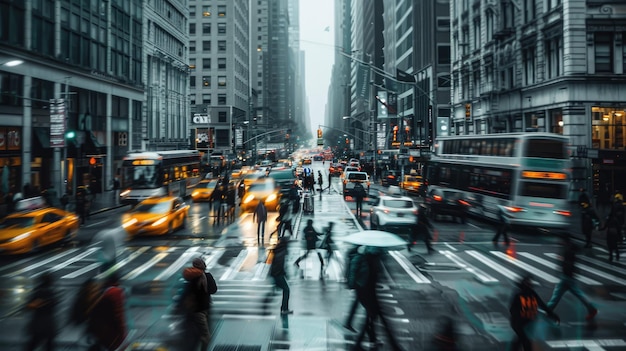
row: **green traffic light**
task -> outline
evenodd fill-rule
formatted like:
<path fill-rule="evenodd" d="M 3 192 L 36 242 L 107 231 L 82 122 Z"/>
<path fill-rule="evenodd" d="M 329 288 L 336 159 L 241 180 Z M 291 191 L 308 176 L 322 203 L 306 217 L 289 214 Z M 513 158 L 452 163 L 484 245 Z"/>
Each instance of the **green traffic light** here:
<path fill-rule="evenodd" d="M 65 137 L 66 135 L 66 139 L 71 139 L 75 138 L 76 134 L 74 131 L 67 131 Z"/>

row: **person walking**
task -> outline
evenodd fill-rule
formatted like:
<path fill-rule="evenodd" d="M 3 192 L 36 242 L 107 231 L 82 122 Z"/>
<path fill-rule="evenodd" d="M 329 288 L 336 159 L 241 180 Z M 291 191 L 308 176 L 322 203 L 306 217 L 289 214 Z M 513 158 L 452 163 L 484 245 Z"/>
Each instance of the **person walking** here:
<path fill-rule="evenodd" d="M 265 226 L 267 219 L 267 209 L 265 206 L 264 201 L 260 200 L 254 211 L 253 216 L 253 222 L 257 222 L 257 244 L 261 244 L 264 243 Z"/>
<path fill-rule="evenodd" d="M 223 215 L 222 211 L 223 207 L 222 204 L 226 202 L 227 193 L 227 189 L 223 182 L 220 179 L 210 198 L 210 202 L 212 203 L 213 207 L 214 224 L 219 224 Z"/>
<path fill-rule="evenodd" d="M 105 288 L 95 304 L 89 318 L 90 324 L 89 329 L 94 336 L 96 343 L 91 350 L 103 350 L 112 351 L 120 347 L 126 338 L 127 334 L 127 329 L 125 313 L 125 297 L 124 290 L 118 285 L 120 284 L 118 275 L 114 272 L 107 277 L 104 284 Z"/>
<path fill-rule="evenodd" d="M 27 333 L 31 336 L 24 350 L 31 351 L 35 351 L 40 344 L 44 344 L 47 351 L 52 351 L 54 348 L 54 343 L 57 333 L 57 325 L 55 315 L 57 307 L 59 304 L 59 298 L 53 287 L 54 278 L 50 272 L 45 272 L 40 278 L 38 285 L 34 288 L 33 292 L 26 305 L 26 309 L 32 311 L 32 316 L 27 328 Z"/>
<path fill-rule="evenodd" d="M 357 350 L 363 350 L 362 342 L 367 332 L 371 344 L 378 346 L 380 343 L 376 336 L 375 327 L 377 317 L 383 326 L 387 335 L 392 350 L 396 351 L 401 349 L 393 334 L 385 317 L 382 312 L 376 289 L 382 264 L 381 262 L 382 250 L 378 248 L 370 247 L 361 247 L 350 266 L 350 272 L 348 284 L 354 287 L 359 301 L 366 311 L 366 316 L 364 324 L 357 337 L 355 344 Z"/>
<path fill-rule="evenodd" d="M 517 337 L 512 341 L 512 350 L 517 351 L 521 345 L 524 351 L 532 351 L 532 344 L 527 331 L 529 325 L 536 319 L 539 309 L 543 310 L 552 319 L 558 324 L 560 321 L 559 317 L 546 304 L 535 291 L 532 286 L 532 277 L 526 274 L 518 284 L 518 289 L 512 297 L 509 310 L 510 312 L 510 324 Z"/>
<path fill-rule="evenodd" d="M 323 192 L 323 178 L 322 174 L 320 170 L 318 170 L 318 180 L 320 193 Z"/>
<path fill-rule="evenodd" d="M 363 200 L 365 196 L 365 190 L 363 186 L 360 182 L 357 182 L 353 188 L 354 196 L 356 204 L 356 216 L 360 218 L 362 214 L 362 206 Z"/>
<path fill-rule="evenodd" d="M 331 194 L 332 175 L 330 171 L 328 173 L 328 188 L 329 192 L 327 193 Z"/>
<path fill-rule="evenodd" d="M 296 183 L 292 183 L 289 192 L 289 199 L 291 200 L 291 204 L 292 214 L 296 214 L 299 212 L 300 206 L 300 197 Z"/>
<path fill-rule="evenodd" d="M 273 251 L 273 257 L 270 269 L 270 275 L 274 278 L 275 286 L 282 290 L 281 315 L 293 314 L 293 310 L 289 310 L 289 304 L 290 290 L 286 279 L 285 260 L 287 253 L 287 245 L 289 240 L 285 237 L 281 237 L 278 242 Z"/>
<path fill-rule="evenodd" d="M 418 236 L 422 236 L 429 254 L 433 253 L 435 251 L 432 247 L 431 242 L 431 233 L 434 228 L 431 222 L 427 213 L 428 208 L 424 204 L 420 204 L 416 218 L 416 222 L 411 228 L 410 239 L 406 249 L 410 252 L 412 247 L 417 243 Z"/>
<path fill-rule="evenodd" d="M 281 205 L 279 211 L 279 225 L 277 229 L 279 238 L 282 238 L 285 234 L 288 229 L 291 236 L 293 236 L 292 221 L 292 212 L 290 208 L 289 199 L 281 200 Z"/>
<path fill-rule="evenodd" d="M 592 248 L 592 244 L 591 242 L 593 229 L 600 221 L 598 216 L 596 212 L 591 203 L 587 201 L 587 202 L 580 202 L 581 212 L 581 230 L 585 237 L 585 248 Z"/>
<path fill-rule="evenodd" d="M 333 231 L 334 222 L 329 222 L 327 227 L 325 228 L 324 232 L 324 236 L 320 244 L 320 249 L 326 250 L 327 251 L 326 258 L 326 268 L 327 268 L 330 262 L 331 257 L 333 256 L 334 250 L 333 248 L 334 244 L 333 237 L 332 239 L 333 234 L 332 229 Z"/>
<path fill-rule="evenodd" d="M 305 259 L 311 251 L 315 251 L 319 259 L 321 266 L 320 274 L 320 278 L 324 277 L 323 276 L 324 266 L 324 262 L 321 254 L 317 250 L 317 240 L 320 235 L 313 226 L 313 220 L 308 218 L 306 227 L 303 230 L 304 239 L 306 240 L 306 249 L 305 253 L 296 260 L 294 264 L 299 268 L 299 264 L 301 260 Z"/>
<path fill-rule="evenodd" d="M 615 252 L 615 257 L 618 262 L 620 258 L 618 244 L 621 238 L 621 233 L 622 227 L 621 223 L 621 218 L 623 215 L 623 208 L 621 204 L 618 199 L 613 204 L 602 229 L 606 229 L 606 235 L 607 247 L 609 255 L 609 262 L 613 262 L 613 255 Z"/>
<path fill-rule="evenodd" d="M 589 301 L 580 288 L 575 278 L 576 271 L 576 247 L 569 236 L 565 235 L 563 238 L 563 251 L 561 255 L 562 269 L 561 279 L 554 289 L 551 298 L 547 304 L 547 306 L 550 310 L 554 310 L 556 306 L 565 293 L 569 291 L 581 301 L 589 313 L 585 316 L 587 321 L 592 320 L 598 312 L 594 305 Z"/>
<path fill-rule="evenodd" d="M 360 246 L 356 245 L 347 251 L 346 256 L 344 277 L 347 283 L 348 289 L 355 290 L 355 285 L 350 281 L 351 267 L 352 262 L 356 262 L 356 260 L 353 260 L 358 253 Z M 352 322 L 359 304 L 359 300 L 355 293 L 352 303 L 345 321 L 342 326 L 351 332 L 356 333 L 356 330 L 352 327 Z"/>
<path fill-rule="evenodd" d="M 499 205 L 499 219 L 500 225 L 499 223 L 498 229 L 495 235 L 492 240 L 494 246 L 497 246 L 499 241 L 500 236 L 502 235 L 504 239 L 505 245 L 508 246 L 510 245 L 510 242 L 507 231 L 508 231 L 509 223 L 508 219 L 505 213 L 503 208 Z"/>
<path fill-rule="evenodd" d="M 211 273 L 206 272 L 206 264 L 203 259 L 198 257 L 192 260 L 192 267 L 185 268 L 182 273 L 186 283 L 180 302 L 187 322 L 194 334 L 189 350 L 197 351 L 200 344 L 200 351 L 207 351 L 211 337 L 209 326 L 209 319 L 211 299 L 211 295 L 217 292 L 217 286 L 214 278 Z"/>

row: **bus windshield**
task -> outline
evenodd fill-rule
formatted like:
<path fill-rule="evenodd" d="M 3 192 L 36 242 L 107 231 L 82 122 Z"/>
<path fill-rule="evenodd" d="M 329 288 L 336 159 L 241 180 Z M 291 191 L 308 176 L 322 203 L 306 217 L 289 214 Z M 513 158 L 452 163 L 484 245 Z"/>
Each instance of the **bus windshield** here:
<path fill-rule="evenodd" d="M 540 158 L 563 159 L 569 158 L 565 147 L 563 142 L 559 140 L 539 139 L 529 139 L 526 148 L 524 157 Z"/>
<path fill-rule="evenodd" d="M 158 173 L 159 165 L 147 165 L 145 166 L 136 166 L 132 167 L 124 168 L 125 173 L 124 178 L 127 185 L 135 189 L 151 189 L 159 187 L 158 177 L 159 171 Z"/>

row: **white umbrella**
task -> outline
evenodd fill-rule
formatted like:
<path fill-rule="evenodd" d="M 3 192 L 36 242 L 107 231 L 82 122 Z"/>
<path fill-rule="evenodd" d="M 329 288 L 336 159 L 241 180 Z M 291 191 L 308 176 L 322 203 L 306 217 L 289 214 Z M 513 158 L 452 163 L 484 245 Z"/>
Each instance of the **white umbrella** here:
<path fill-rule="evenodd" d="M 402 249 L 406 247 L 407 243 L 404 239 L 395 234 L 383 231 L 375 230 L 363 230 L 363 231 L 351 234 L 341 239 L 345 242 L 357 245 L 393 249 Z"/>

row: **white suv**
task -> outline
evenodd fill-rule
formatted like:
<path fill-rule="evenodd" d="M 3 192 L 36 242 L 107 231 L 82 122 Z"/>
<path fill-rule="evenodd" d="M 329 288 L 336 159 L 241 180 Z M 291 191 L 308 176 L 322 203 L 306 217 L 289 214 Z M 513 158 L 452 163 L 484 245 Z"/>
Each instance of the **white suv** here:
<path fill-rule="evenodd" d="M 343 184 L 343 194 L 344 200 L 348 196 L 352 196 L 354 188 L 357 183 L 361 183 L 366 192 L 366 195 L 369 195 L 370 185 L 369 175 L 365 172 L 355 171 L 348 171 L 344 173 L 344 179 L 342 180 Z"/>
<path fill-rule="evenodd" d="M 370 217 L 371 229 L 382 229 L 385 227 L 408 227 L 417 223 L 418 208 L 411 198 L 406 196 L 384 195 L 378 198 L 374 206 L 371 207 L 370 212 Z"/>

